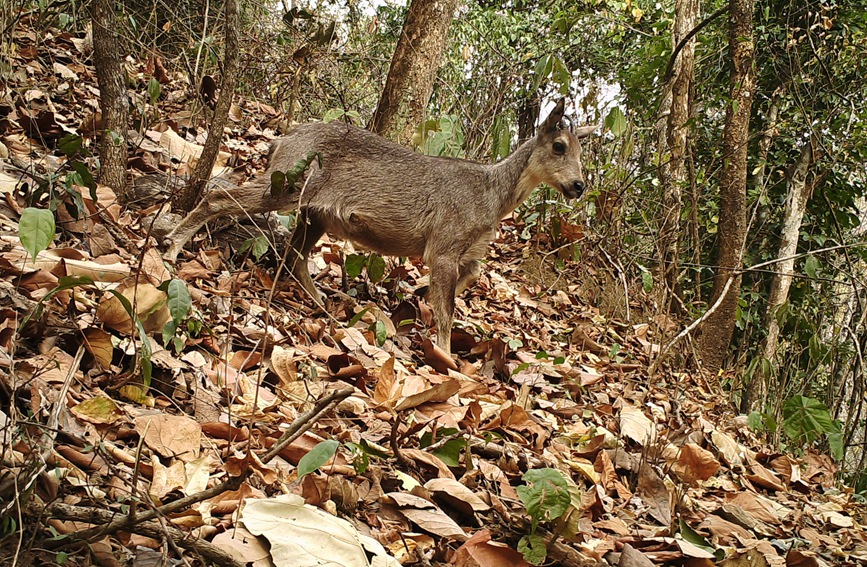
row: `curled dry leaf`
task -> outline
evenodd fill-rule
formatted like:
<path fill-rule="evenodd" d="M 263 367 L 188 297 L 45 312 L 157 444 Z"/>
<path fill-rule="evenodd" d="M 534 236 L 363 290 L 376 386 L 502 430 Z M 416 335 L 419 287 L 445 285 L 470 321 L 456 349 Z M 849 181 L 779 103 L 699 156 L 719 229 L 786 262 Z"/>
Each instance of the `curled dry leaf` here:
<path fill-rule="evenodd" d="M 400 400 L 395 407 L 395 411 L 401 411 L 413 408 L 428 402 L 443 402 L 449 399 L 460 390 L 460 382 L 455 379 L 449 379 L 423 391 L 408 396 Z"/>
<path fill-rule="evenodd" d="M 170 466 L 164 466 L 156 456 L 152 461 L 153 469 L 153 478 L 147 493 L 156 501 L 161 501 L 168 494 L 173 491 L 182 489 L 186 481 L 186 475 L 183 461 L 177 460 L 173 461 Z"/>

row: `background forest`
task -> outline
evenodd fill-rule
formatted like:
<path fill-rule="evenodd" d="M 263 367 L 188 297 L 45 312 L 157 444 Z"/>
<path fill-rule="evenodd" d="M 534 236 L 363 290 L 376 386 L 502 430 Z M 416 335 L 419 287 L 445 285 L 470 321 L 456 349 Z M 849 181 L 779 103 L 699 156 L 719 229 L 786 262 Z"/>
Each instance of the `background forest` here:
<path fill-rule="evenodd" d="M 730 346 L 711 345 L 703 363 L 712 372 L 721 369 L 720 381 L 735 407 L 760 413 L 767 424 L 782 422 L 783 405 L 797 395 L 820 400 L 843 423 L 838 448 L 849 447 L 851 478 L 860 486 L 865 425 L 863 355 L 865 345 L 863 204 L 865 173 L 863 77 L 867 18 L 858 2 L 755 2 L 752 15 L 752 89 L 747 137 L 734 143 L 746 148 L 746 192 L 732 199 L 721 186 L 728 160 L 723 138 L 733 94 L 727 3 L 612 1 L 469 2 L 461 6 L 451 28 L 427 113 L 424 152 L 489 161 L 506 156 L 516 140 L 528 137 L 539 118 L 542 105 L 564 95 L 575 101 L 576 122 L 604 124 L 604 134 L 585 147 L 590 197 L 578 204 L 559 201 L 552 190 L 539 192 L 522 210 L 527 240 L 536 232 L 550 232 L 554 247 L 564 243 L 557 232 L 561 222 L 582 227 L 585 240 L 569 252 L 593 256 L 607 275 L 611 295 L 622 294 L 621 277 L 651 297 L 654 322 L 671 335 L 705 313 L 714 298 L 714 278 L 720 266 L 737 266 L 742 275 L 736 300 L 721 306 L 735 322 Z M 269 11 L 249 14 L 259 50 L 247 55 L 238 88 L 247 93 L 269 93 L 266 101 L 301 121 L 337 115 L 364 126 L 373 114 L 405 16 L 403 3 L 359 2 L 297 4 L 298 17 L 276 22 Z M 147 43 L 198 49 L 188 39 L 200 36 L 200 27 L 155 34 Z M 625 316 L 623 296 L 608 298 L 609 315 Z M 695 369 L 692 345 L 673 364 Z M 733 247 L 735 261 L 719 262 L 723 246 Z M 689 33 L 693 40 L 674 57 L 671 52 Z M 136 22 L 153 16 L 144 11 L 129 13 Z M 220 5 L 209 6 L 219 21 Z"/>
<path fill-rule="evenodd" d="M 192 143 L 211 140 L 208 130 L 228 133 L 229 161 L 220 162 L 239 179 L 263 164 L 266 146 L 237 141 L 316 120 L 342 120 L 378 131 L 425 154 L 494 162 L 508 155 L 563 96 L 575 125 L 600 124 L 597 134 L 585 140 L 583 159 L 588 188 L 583 199 L 571 202 L 549 187 L 538 189 L 507 223 L 508 247 L 524 261 L 535 257 L 546 278 L 580 290 L 603 324 L 593 332 L 594 354 L 650 383 L 659 375 L 677 391 L 696 379 L 724 399 L 726 420 L 741 419 L 766 453 L 825 452 L 837 460 L 836 482 L 849 487 L 856 502 L 867 496 L 867 385 L 864 364 L 867 341 L 867 245 L 864 234 L 867 181 L 867 6 L 856 0 L 576 0 L 446 1 L 455 18 L 437 23 L 408 19 L 406 2 L 383 0 L 291 1 L 162 0 L 15 2 L 0 5 L 0 133 L 12 135 L 18 127 L 72 164 L 83 144 L 94 152 L 40 184 L 32 164 L 10 161 L 35 180 L 28 189 L 15 182 L 7 192 L 29 207 L 59 213 L 77 187 L 93 184 L 97 154 L 104 169 L 99 183 L 111 186 L 126 204 L 151 214 L 127 171 L 150 172 L 122 143 L 104 141 L 97 151 L 98 130 L 111 130 L 107 111 L 87 128 L 58 128 L 53 141 L 32 104 L 36 71 L 20 62 L 56 41 L 90 42 L 96 75 L 100 74 L 100 41 L 109 41 L 103 66 L 122 70 L 116 85 L 126 127 L 141 134 L 168 122 Z M 406 54 L 434 77 L 404 123 L 388 131 L 382 119 L 392 62 L 400 37 L 436 25 L 443 36 L 441 56 L 422 52 Z M 364 272 L 376 283 L 389 268 L 378 255 L 341 253 L 343 286 Z M 517 335 L 503 347 L 516 355 L 513 376 L 549 356 L 544 349 Z M 612 328 L 644 326 L 647 350 L 635 355 Z M 175 314 L 163 346 L 180 337 L 178 355 L 195 335 Z M 214 161 L 203 172 L 189 168 L 187 186 L 203 188 Z M 109 152 L 119 151 L 124 164 L 112 179 Z M 187 193 L 174 201 L 187 211 L 201 193 Z M 108 38 L 92 22 L 113 17 Z M 52 97 L 74 106 L 74 96 L 58 91 Z M 99 76 L 99 91 L 105 107 L 107 79 Z M 535 542 L 518 548 L 528 560 Z M 4 387 L 4 404 L 16 396 Z"/>

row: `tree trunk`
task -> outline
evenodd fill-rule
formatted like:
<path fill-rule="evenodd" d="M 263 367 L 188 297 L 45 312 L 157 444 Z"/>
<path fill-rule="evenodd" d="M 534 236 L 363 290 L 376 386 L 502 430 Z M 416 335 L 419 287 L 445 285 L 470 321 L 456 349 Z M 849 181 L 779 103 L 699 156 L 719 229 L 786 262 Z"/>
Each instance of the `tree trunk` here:
<path fill-rule="evenodd" d="M 682 201 L 682 190 L 686 177 L 685 159 L 688 133 L 691 88 L 694 76 L 694 62 L 695 40 L 689 40 L 678 54 L 671 68 L 670 79 L 664 88 L 657 121 L 657 132 L 659 159 L 658 175 L 663 189 L 663 206 L 658 242 L 658 253 L 660 264 L 660 280 L 667 300 L 662 304 L 668 304 L 677 284 L 677 269 Z M 695 27 L 699 12 L 699 0 L 677 0 L 675 22 L 672 37 L 673 48 Z"/>
<path fill-rule="evenodd" d="M 239 51 L 238 11 L 237 0 L 225 0 L 225 44 L 220 93 L 215 106 L 211 126 L 199 160 L 191 177 L 178 199 L 178 207 L 185 212 L 191 211 L 200 202 L 206 183 L 210 178 L 220 147 L 232 102 L 238 69 Z"/>
<path fill-rule="evenodd" d="M 540 100 L 536 93 L 529 93 L 527 98 L 523 98 L 519 104 L 518 111 L 518 137 L 519 143 L 532 138 L 535 134 L 536 124 L 539 118 L 540 112 Z"/>
<path fill-rule="evenodd" d="M 730 103 L 727 109 L 723 145 L 724 162 L 720 184 L 720 206 L 716 263 L 718 270 L 715 276 L 710 305 L 720 301 L 719 306 L 703 323 L 697 346 L 699 356 L 704 367 L 713 374 L 720 369 L 730 343 L 734 328 L 742 275 L 736 272 L 741 267 L 746 233 L 746 190 L 749 125 L 752 99 L 755 86 L 753 30 L 752 26 L 753 0 L 730 0 L 729 48 L 732 66 L 730 76 Z M 728 292 L 723 294 L 728 284 Z"/>
<path fill-rule="evenodd" d="M 368 128 L 372 131 L 405 145 L 410 145 L 417 126 L 422 122 L 432 91 L 453 15 L 459 0 L 412 0 L 409 6 L 406 20 L 394 54 L 382 94 Z"/>
<path fill-rule="evenodd" d="M 763 358 L 773 363 L 776 356 L 779 343 L 780 326 L 777 315 L 779 308 L 786 303 L 791 284 L 799 233 L 806 207 L 811 192 L 805 178 L 813 162 L 813 139 L 803 147 L 788 179 L 789 189 L 777 258 L 782 259 L 776 265 L 769 296 L 766 317 L 768 333 L 763 350 Z M 768 377 L 761 374 L 765 380 L 755 378 L 748 383 L 745 404 L 748 411 L 757 400 L 762 398 Z"/>
<path fill-rule="evenodd" d="M 126 170 L 127 162 L 127 135 L 129 107 L 122 66 L 123 55 L 118 42 L 116 17 L 113 0 L 94 0 L 91 6 L 93 37 L 93 56 L 100 94 L 102 129 L 100 144 L 100 182 L 110 187 L 114 190 L 121 202 L 128 201 Z"/>

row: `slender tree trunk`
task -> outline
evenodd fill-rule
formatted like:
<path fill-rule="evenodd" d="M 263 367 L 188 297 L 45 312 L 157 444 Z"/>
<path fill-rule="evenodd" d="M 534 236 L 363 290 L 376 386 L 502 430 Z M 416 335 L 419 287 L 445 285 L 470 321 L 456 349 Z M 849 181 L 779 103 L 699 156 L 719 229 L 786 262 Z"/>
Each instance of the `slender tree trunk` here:
<path fill-rule="evenodd" d="M 446 43 L 448 31 L 459 0 L 412 0 L 408 8 L 407 18 L 397 45 L 382 94 L 368 128 L 372 131 L 405 145 L 410 145 L 417 126 L 422 122 L 433 88 L 436 75 Z"/>
<path fill-rule="evenodd" d="M 781 96 L 780 92 L 773 97 L 768 112 L 767 124 L 759 142 L 759 168 L 755 178 L 755 185 L 761 190 L 763 190 L 766 182 L 767 170 L 767 158 L 773 140 L 777 133 L 777 125 Z"/>
<path fill-rule="evenodd" d="M 718 269 L 714 282 L 710 305 L 721 298 L 720 305 L 703 323 L 698 342 L 698 353 L 704 368 L 713 373 L 720 369 L 730 343 L 734 328 L 742 275 L 736 272 L 742 265 L 743 249 L 746 236 L 746 190 L 749 125 L 751 107 L 755 86 L 752 18 L 754 5 L 753 0 L 730 0 L 729 48 L 732 67 L 730 75 L 730 103 L 727 109 L 723 145 L 724 163 L 720 185 L 720 215 L 716 264 Z M 727 294 L 721 294 L 731 279 Z"/>
<path fill-rule="evenodd" d="M 188 213 L 200 202 L 206 183 L 210 178 L 220 147 L 232 102 L 238 68 L 239 52 L 240 48 L 237 0 L 225 0 L 225 44 L 220 93 L 214 109 L 213 118 L 206 142 L 193 174 L 178 199 L 178 207 Z"/>
<path fill-rule="evenodd" d="M 690 96 L 694 74 L 695 40 L 689 40 L 675 59 L 669 81 L 664 88 L 658 116 L 657 129 L 659 160 L 658 174 L 663 190 L 663 208 L 658 243 L 658 252 L 660 264 L 660 277 L 665 295 L 668 299 L 662 304 L 668 304 L 677 284 L 680 223 L 682 204 L 682 188 L 686 179 L 685 163 L 690 105 Z M 695 26 L 699 15 L 699 0 L 677 0 L 675 22 L 672 37 L 672 47 L 676 46 Z"/>
<path fill-rule="evenodd" d="M 529 93 L 527 98 L 523 98 L 519 104 L 518 113 L 518 138 L 519 142 L 527 140 L 535 135 L 536 124 L 539 118 L 540 112 L 540 101 L 536 93 Z"/>
<path fill-rule="evenodd" d="M 780 308 L 787 302 L 795 260 L 793 257 L 796 252 L 799 238 L 799 233 L 806 207 L 811 191 L 811 186 L 807 184 L 806 178 L 813 161 L 813 149 L 814 141 L 810 140 L 804 147 L 790 174 L 788 182 L 789 189 L 777 258 L 782 260 L 775 265 L 775 273 L 771 285 L 766 316 L 768 331 L 763 350 L 763 358 L 773 363 L 779 344 L 780 327 L 777 315 Z M 746 410 L 750 409 L 753 404 L 763 396 L 765 387 L 770 387 L 765 382 L 771 376 L 763 376 L 764 380 L 754 379 L 747 384 Z"/>
<path fill-rule="evenodd" d="M 123 55 L 119 45 L 115 9 L 113 0 L 94 0 L 91 6 L 93 37 L 94 61 L 100 93 L 100 103 L 102 123 L 102 130 L 100 144 L 100 182 L 112 188 L 122 202 L 128 201 L 126 172 L 127 160 L 127 135 L 129 107 L 122 66 Z"/>

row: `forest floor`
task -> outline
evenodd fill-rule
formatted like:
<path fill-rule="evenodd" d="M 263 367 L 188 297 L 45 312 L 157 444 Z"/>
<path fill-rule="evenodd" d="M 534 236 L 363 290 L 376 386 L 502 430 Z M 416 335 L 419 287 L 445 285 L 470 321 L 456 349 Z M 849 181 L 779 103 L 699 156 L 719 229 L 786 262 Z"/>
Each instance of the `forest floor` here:
<path fill-rule="evenodd" d="M 279 257 L 268 252 L 256 262 L 236 222 L 229 232 L 202 231 L 175 267 L 164 265 L 152 228 L 166 219 L 167 191 L 153 191 L 154 181 L 182 179 L 201 150 L 205 120 L 181 74 L 166 72 L 160 61 L 127 59 L 134 121 L 129 167 L 142 194 L 134 207 L 120 207 L 110 189 L 92 183 L 98 90 L 86 38 L 53 30 L 46 35 L 23 19 L 13 33 L 12 72 L 0 91 L 0 418 L 4 470 L 0 470 L 2 564 L 147 565 L 180 555 L 209 564 L 306 565 L 320 557 L 342 565 L 526 565 L 522 554 L 559 565 L 864 565 L 867 561 L 864 506 L 858 496 L 838 483 L 835 461 L 805 446 L 783 453 L 768 447 L 733 410 L 718 378 L 677 370 L 678 355 L 649 376 L 661 329 L 677 323 L 657 316 L 640 282 L 620 282 L 616 260 L 578 226 L 560 231 L 565 245 L 508 218 L 490 249 L 482 279 L 459 298 L 453 343 L 457 363 L 433 348 L 429 339 L 430 309 L 412 293 L 426 282 L 422 263 L 354 255 L 344 243 L 324 240 L 311 258 L 314 277 L 327 296 L 327 310 L 319 313 L 296 285 L 274 286 Z M 237 96 L 219 162 L 220 175 L 236 181 L 261 170 L 281 115 L 267 105 Z M 50 247 L 32 259 L 21 244 L 19 218 L 27 205 L 43 208 L 56 208 L 57 233 Z M 582 261 L 561 257 L 575 245 Z"/>

